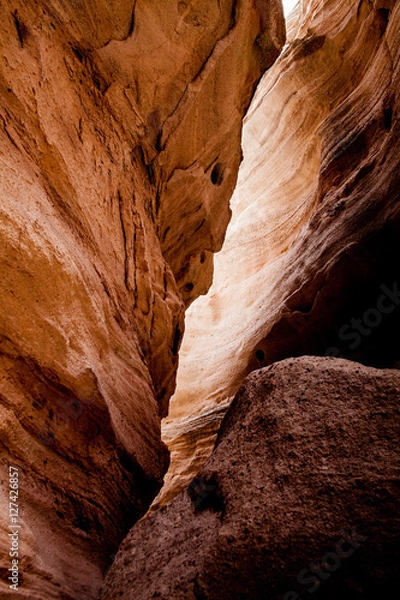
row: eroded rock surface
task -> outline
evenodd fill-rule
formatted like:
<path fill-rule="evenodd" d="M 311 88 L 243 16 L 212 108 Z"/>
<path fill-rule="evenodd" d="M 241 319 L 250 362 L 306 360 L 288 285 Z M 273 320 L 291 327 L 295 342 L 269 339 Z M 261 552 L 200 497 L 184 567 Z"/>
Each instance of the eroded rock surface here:
<path fill-rule="evenodd" d="M 215 444 L 221 422 L 230 404 L 231 398 L 225 402 L 220 403 L 209 410 L 205 410 L 195 415 L 190 415 L 186 418 L 176 419 L 161 429 L 163 441 L 167 444 L 170 454 L 171 467 L 166 474 L 163 486 L 151 506 L 150 511 L 156 510 L 165 503 L 172 499 L 178 492 L 185 488 L 193 478 L 193 474 L 198 472 L 204 464 L 210 454 L 210 450 Z"/>
<path fill-rule="evenodd" d="M 400 297 L 399 245 L 400 237 L 399 93 L 400 3 L 392 1 L 314 0 L 301 3 L 289 21 L 288 42 L 282 55 L 261 81 L 244 124 L 244 158 L 231 205 L 233 213 L 223 249 L 215 258 L 215 277 L 209 293 L 190 307 L 186 317 L 186 331 L 180 354 L 177 390 L 164 429 L 170 439 L 169 429 L 179 435 L 175 423 L 192 418 L 234 395 L 247 372 L 287 357 L 305 354 L 344 356 L 373 366 L 388 367 L 399 365 Z M 179 471 L 186 472 L 180 484 L 187 483 L 187 454 L 183 446 L 171 465 L 170 480 L 179 481 Z"/>
<path fill-rule="evenodd" d="M 48 2 L 3 0 L 1 6 L 0 41 L 0 283 L 1 289 L 0 322 L 1 571 L 0 596 L 9 598 L 9 569 L 8 467 L 20 469 L 20 596 L 38 600 L 57 598 L 87 599 L 96 597 L 102 575 L 125 532 L 145 511 L 161 485 L 169 455 L 160 438 L 160 417 L 167 413 L 168 400 L 174 388 L 177 355 L 183 331 L 183 307 L 211 284 L 212 253 L 220 248 L 230 214 L 228 203 L 235 184 L 240 155 L 241 121 L 261 73 L 274 62 L 284 41 L 284 27 L 280 2 L 198 0 L 193 2 L 126 0 L 116 2 L 52 0 Z"/>
<path fill-rule="evenodd" d="M 137 523 L 122 544 L 104 585 L 102 599 L 218 600 L 297 600 L 312 591 L 316 598 L 349 600 L 387 598 L 400 592 L 399 553 L 399 425 L 400 374 L 398 370 L 379 370 L 341 359 L 332 358 L 301 357 L 280 362 L 249 375 L 234 400 L 221 427 L 215 450 L 191 487 L 159 510 Z"/>

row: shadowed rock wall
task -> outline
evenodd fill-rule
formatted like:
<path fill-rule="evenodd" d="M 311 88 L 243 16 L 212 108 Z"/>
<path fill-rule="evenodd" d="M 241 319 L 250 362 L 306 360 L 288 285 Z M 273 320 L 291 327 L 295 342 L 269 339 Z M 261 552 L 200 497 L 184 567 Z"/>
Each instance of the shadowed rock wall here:
<path fill-rule="evenodd" d="M 125 532 L 143 514 L 160 487 L 168 464 L 168 452 L 160 437 L 160 417 L 166 415 L 169 398 L 174 389 L 178 350 L 183 332 L 184 306 L 210 285 L 212 274 L 212 253 L 220 249 L 229 217 L 228 201 L 235 184 L 241 154 L 240 141 L 241 121 L 260 75 L 274 62 L 284 41 L 282 10 L 279 2 L 227 1 L 164 2 L 66 0 L 36 1 L 1 0 L 0 35 L 0 283 L 1 289 L 0 322 L 1 573 L 0 594 L 4 599 L 15 593 L 9 590 L 9 466 L 19 469 L 19 541 L 20 595 L 35 600 L 96 598 L 102 575 Z"/>

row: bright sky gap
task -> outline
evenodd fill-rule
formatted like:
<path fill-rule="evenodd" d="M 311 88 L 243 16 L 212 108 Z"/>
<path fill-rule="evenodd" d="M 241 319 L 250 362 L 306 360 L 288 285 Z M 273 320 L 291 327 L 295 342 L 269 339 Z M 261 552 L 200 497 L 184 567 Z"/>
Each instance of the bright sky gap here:
<path fill-rule="evenodd" d="M 282 0 L 282 2 L 284 10 L 285 17 L 287 17 L 296 5 L 297 4 L 299 0 Z"/>

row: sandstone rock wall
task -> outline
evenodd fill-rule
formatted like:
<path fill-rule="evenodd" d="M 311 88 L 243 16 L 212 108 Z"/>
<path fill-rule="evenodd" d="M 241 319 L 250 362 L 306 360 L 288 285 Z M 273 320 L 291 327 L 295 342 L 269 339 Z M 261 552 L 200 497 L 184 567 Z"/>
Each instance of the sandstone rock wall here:
<path fill-rule="evenodd" d="M 177 434 L 177 422 L 192 418 L 195 429 L 197 413 L 210 410 L 234 394 L 247 372 L 289 356 L 305 354 L 331 354 L 382 367 L 399 365 L 398 335 L 400 323 L 399 218 L 399 88 L 400 4 L 394 1 L 313 0 L 301 3 L 289 19 L 288 42 L 281 56 L 261 81 L 244 124 L 243 144 L 244 158 L 231 204 L 233 213 L 223 249 L 215 258 L 215 275 L 211 291 L 188 309 L 184 342 L 181 349 L 177 388 L 164 429 L 166 440 Z M 169 480 L 179 481 L 179 472 L 187 474 L 180 481 L 181 489 L 191 480 L 187 468 L 188 456 L 182 447 L 171 466 Z M 197 445 L 202 445 L 200 431 Z"/>
<path fill-rule="evenodd" d="M 0 35 L 0 274 L 1 298 L 0 313 L 1 513 L 0 536 L 1 568 L 0 596 L 10 596 L 8 577 L 9 560 L 8 469 L 10 464 L 20 472 L 20 595 L 32 599 L 96 598 L 102 575 L 125 532 L 146 509 L 160 487 L 168 462 L 168 453 L 160 438 L 160 417 L 166 415 L 169 398 L 174 388 L 177 356 L 183 330 L 183 306 L 209 287 L 213 252 L 220 248 L 229 216 L 228 200 L 235 184 L 239 161 L 241 121 L 261 73 L 274 62 L 285 39 L 282 12 L 279 2 L 258 3 L 251 0 L 176 2 L 60 0 L 38 1 L 1 0 Z"/>

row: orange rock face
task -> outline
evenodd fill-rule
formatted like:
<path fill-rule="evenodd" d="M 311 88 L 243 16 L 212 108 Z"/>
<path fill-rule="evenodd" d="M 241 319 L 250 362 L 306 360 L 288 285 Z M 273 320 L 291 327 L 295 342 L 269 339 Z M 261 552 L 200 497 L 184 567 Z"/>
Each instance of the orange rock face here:
<path fill-rule="evenodd" d="M 35 2 L 3 1 L 0 29 L 0 283 L 1 289 L 0 322 L 1 571 L 0 594 L 5 599 L 12 595 L 7 579 L 9 563 L 9 465 L 19 470 L 19 595 L 34 600 L 96 598 L 102 575 L 125 532 L 146 509 L 159 488 L 168 463 L 168 453 L 160 438 L 160 417 L 165 415 L 174 386 L 178 351 L 183 331 L 184 306 L 208 288 L 212 275 L 212 253 L 220 249 L 230 215 L 228 200 L 234 188 L 240 157 L 241 121 L 261 73 L 273 63 L 285 41 L 281 4 L 249 1 L 146 2 L 120 0 L 111 4 L 97 0 Z"/>

